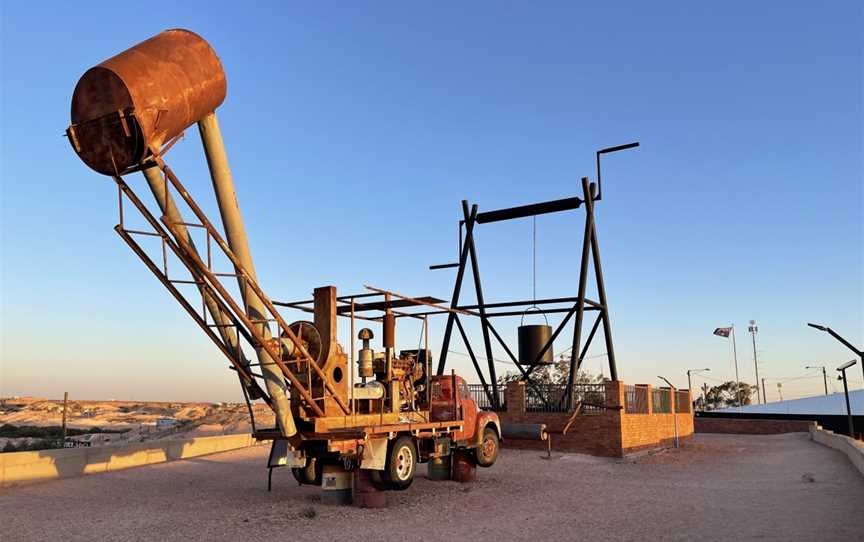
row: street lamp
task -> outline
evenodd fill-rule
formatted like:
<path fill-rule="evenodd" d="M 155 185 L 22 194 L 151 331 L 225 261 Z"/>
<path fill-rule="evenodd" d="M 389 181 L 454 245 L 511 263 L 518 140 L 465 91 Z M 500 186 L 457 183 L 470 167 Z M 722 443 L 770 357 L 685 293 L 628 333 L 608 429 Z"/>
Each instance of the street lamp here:
<path fill-rule="evenodd" d="M 756 378 L 757 400 L 759 399 L 759 383 L 760 383 L 758 367 L 755 338 L 758 331 L 758 327 L 755 320 L 750 320 L 748 330 L 752 334 L 753 353 L 755 370 Z M 762 404 L 766 403 L 765 396 L 765 391 L 763 386 L 762 393 Z"/>
<path fill-rule="evenodd" d="M 639 147 L 640 143 L 638 141 L 626 144 L 602 149 L 596 152 L 596 162 L 597 184 L 597 194 L 594 198 L 594 201 L 598 201 L 602 199 L 602 191 L 601 176 L 600 161 L 601 155 L 612 153 L 629 149 Z"/>
<path fill-rule="evenodd" d="M 826 396 L 828 395 L 827 380 L 826 367 L 824 366 L 805 366 L 805 369 L 821 369 L 823 376 L 824 392 Z"/>
<path fill-rule="evenodd" d="M 840 372 L 842 376 L 838 376 L 838 379 L 843 381 L 846 406 L 849 429 L 849 436 L 855 439 L 854 427 L 849 398 L 846 374 L 846 370 L 856 364 L 856 360 L 850 360 L 850 361 L 836 368 L 836 370 Z"/>
<path fill-rule="evenodd" d="M 735 372 L 737 396 L 737 400 L 739 411 L 740 413 L 742 404 L 740 385 L 740 379 L 738 370 L 737 351 L 737 347 L 735 335 L 735 328 L 733 323 L 729 327 L 723 328 L 716 328 L 713 333 L 718 336 L 727 338 L 731 335 L 733 347 L 733 356 L 735 368 Z"/>
<path fill-rule="evenodd" d="M 679 448 L 679 439 L 677 425 L 677 417 L 675 405 L 675 395 L 676 391 L 674 386 L 669 380 L 662 376 L 658 376 L 658 378 L 664 381 L 670 388 L 670 394 L 671 392 L 670 401 L 670 409 L 673 417 L 674 433 L 674 446 L 676 449 Z"/>
<path fill-rule="evenodd" d="M 862 375 L 864 375 L 864 351 L 857 348 L 844 338 L 831 329 L 830 327 L 812 323 L 807 323 L 808 326 L 821 331 L 828 333 L 838 341 L 851 350 L 858 356 L 862 363 Z"/>
<path fill-rule="evenodd" d="M 691 373 L 696 373 L 706 371 L 710 371 L 710 368 L 705 368 L 701 369 L 688 369 L 686 372 L 688 380 L 688 389 L 691 394 L 691 401 L 692 399 L 692 388 Z M 692 401 L 692 402 L 695 407 L 695 401 Z M 704 410 L 704 403 L 703 407 Z M 703 401 L 704 402 L 704 398 Z"/>

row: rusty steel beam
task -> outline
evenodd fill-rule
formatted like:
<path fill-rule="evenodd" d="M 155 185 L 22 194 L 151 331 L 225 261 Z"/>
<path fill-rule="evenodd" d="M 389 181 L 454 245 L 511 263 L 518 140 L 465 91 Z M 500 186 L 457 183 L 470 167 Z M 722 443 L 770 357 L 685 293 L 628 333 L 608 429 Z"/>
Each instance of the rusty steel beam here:
<path fill-rule="evenodd" d="M 480 316 L 476 313 L 464 310 L 448 308 L 435 302 L 426 301 L 425 298 L 414 298 L 378 288 L 368 285 L 364 285 L 364 287 L 374 292 L 391 296 L 403 300 L 408 301 L 415 305 L 423 305 L 432 307 L 446 312 L 450 312 L 460 314 L 464 314 L 472 316 Z"/>
<path fill-rule="evenodd" d="M 176 204 L 173 197 L 167 189 L 167 183 L 158 167 L 154 166 L 143 170 L 142 172 L 159 207 L 164 215 L 175 224 L 179 224 L 178 229 L 179 233 L 184 236 L 192 247 L 197 250 L 191 235 L 186 226 L 181 213 Z M 245 366 L 249 366 L 249 361 L 243 353 L 239 345 L 237 334 L 228 323 L 228 317 L 218 306 L 216 301 L 203 286 L 199 288 L 205 304 L 218 327 L 218 331 L 228 348 L 238 356 L 238 361 Z M 256 393 L 252 393 L 254 400 Z"/>
<path fill-rule="evenodd" d="M 165 243 L 179 258 L 196 280 L 196 284 L 202 287 L 208 287 L 207 282 L 195 271 L 195 267 L 183 255 L 176 243 L 144 205 L 137 196 L 120 177 L 112 177 L 118 186 L 121 196 L 125 195 L 141 213 L 154 229 L 156 235 L 162 238 Z M 202 320 L 198 320 L 197 313 L 173 285 L 171 281 L 164 275 L 140 247 L 131 238 L 127 230 L 123 230 L 122 222 L 114 228 L 127 243 L 132 242 L 135 246 L 129 245 L 132 249 L 163 283 L 186 310 L 190 312 L 195 320 L 204 326 L 206 332 L 222 350 L 224 346 Z M 246 339 L 254 344 L 254 340 L 232 318 L 234 327 L 243 334 Z M 255 382 L 253 386 L 260 394 L 267 404 L 272 404 L 269 398 Z M 251 379 L 247 369 L 240 365 L 239 373 Z M 229 314 L 226 307 L 220 304 L 219 310 L 225 314 Z M 219 298 L 211 292 L 211 297 L 219 303 Z"/>
<path fill-rule="evenodd" d="M 244 276 L 248 287 L 261 301 L 276 321 L 281 329 L 316 373 L 345 414 L 349 413 L 348 407 L 336 392 L 319 367 L 300 340 L 284 320 L 270 300 L 258 285 L 256 281 L 252 280 L 230 247 L 189 194 L 185 187 L 168 166 L 162 162 L 161 166 L 166 176 L 217 244 L 235 267 L 238 275 Z M 232 300 L 213 274 L 199 259 L 197 263 L 202 267 L 201 271 L 209 279 L 215 281 L 214 285 L 226 301 L 232 304 L 232 308 L 242 320 L 251 327 L 252 323 Z M 278 357 L 274 350 L 270 354 L 286 375 L 299 390 L 301 394 L 305 393 L 305 389 L 291 374 Z M 312 404 L 313 409 L 317 409 L 317 405 Z M 183 239 L 178 239 L 181 245 Z M 192 254 L 193 259 L 198 255 Z M 317 412 L 320 416 L 324 413 Z M 268 347 L 266 343 L 262 346 Z"/>

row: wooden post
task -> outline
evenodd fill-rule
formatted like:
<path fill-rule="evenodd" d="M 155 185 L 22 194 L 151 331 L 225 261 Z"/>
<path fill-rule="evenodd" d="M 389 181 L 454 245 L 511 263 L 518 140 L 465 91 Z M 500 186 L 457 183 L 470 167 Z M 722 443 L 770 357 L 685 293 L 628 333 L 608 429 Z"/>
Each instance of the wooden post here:
<path fill-rule="evenodd" d="M 67 433 L 67 412 L 68 396 L 68 392 L 64 392 L 63 408 L 62 415 L 62 434 L 61 447 L 65 447 L 65 441 Z"/>

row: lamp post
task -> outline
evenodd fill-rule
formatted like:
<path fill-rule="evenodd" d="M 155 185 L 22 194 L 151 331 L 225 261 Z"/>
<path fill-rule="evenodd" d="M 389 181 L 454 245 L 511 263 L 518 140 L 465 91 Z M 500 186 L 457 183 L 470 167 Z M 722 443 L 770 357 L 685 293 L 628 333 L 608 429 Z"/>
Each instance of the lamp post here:
<path fill-rule="evenodd" d="M 692 400 L 692 388 L 691 373 L 696 373 L 706 371 L 710 371 L 710 368 L 705 368 L 701 369 L 688 369 L 686 372 L 688 380 L 688 389 L 691 393 L 691 402 L 695 407 L 695 400 Z M 703 401 L 704 404 L 704 398 Z"/>
<path fill-rule="evenodd" d="M 733 355 L 735 367 L 736 381 L 737 398 L 739 413 L 742 409 L 742 404 L 740 384 L 740 380 L 738 368 L 737 353 L 737 346 L 735 334 L 735 328 L 733 323 L 731 326 L 731 332 L 733 347 Z"/>
<path fill-rule="evenodd" d="M 842 376 L 838 376 L 838 379 L 843 381 L 846 406 L 849 431 L 849 436 L 855 439 L 854 427 L 849 398 L 846 374 L 846 370 L 856 364 L 856 360 L 851 360 L 835 369 L 840 372 Z"/>
<path fill-rule="evenodd" d="M 735 329 L 734 324 L 730 324 L 730 326 L 725 328 L 716 328 L 713 334 L 721 337 L 728 338 L 731 336 L 733 345 L 733 357 L 735 369 L 735 375 L 736 379 L 735 383 L 738 407 L 740 413 L 742 400 L 741 399 L 740 380 L 738 368 L 737 355 L 737 345 L 735 335 Z"/>
<path fill-rule="evenodd" d="M 806 366 L 805 369 L 821 369 L 823 375 L 824 393 L 827 397 L 828 393 L 827 382 L 827 378 L 826 367 L 824 366 Z"/>
<path fill-rule="evenodd" d="M 612 153 L 629 149 L 639 147 L 640 143 L 638 141 L 626 144 L 602 149 L 596 152 L 596 162 L 597 184 L 597 195 L 593 198 L 595 202 L 602 199 L 602 190 L 600 161 L 601 155 Z"/>
<path fill-rule="evenodd" d="M 864 375 L 864 351 L 857 348 L 844 338 L 831 329 L 830 327 L 812 323 L 807 323 L 808 326 L 821 331 L 827 332 L 838 341 L 851 350 L 858 356 L 862 364 L 862 375 Z"/>
<path fill-rule="evenodd" d="M 751 334 L 752 338 L 753 349 L 754 365 L 755 368 L 756 382 L 757 400 L 759 400 L 759 380 L 760 382 L 759 376 L 757 356 L 756 347 L 756 343 L 755 338 L 758 331 L 758 327 L 755 320 L 750 320 L 748 330 Z M 763 404 L 766 402 L 765 397 L 765 391 L 763 386 L 762 391 L 762 398 L 761 403 Z"/>
<path fill-rule="evenodd" d="M 663 376 L 658 376 L 658 378 L 662 380 L 669 385 L 671 394 L 670 399 L 670 409 L 673 417 L 674 435 L 674 446 L 676 449 L 679 448 L 679 441 L 677 425 L 677 418 L 675 404 L 675 394 L 676 390 L 673 384 Z"/>

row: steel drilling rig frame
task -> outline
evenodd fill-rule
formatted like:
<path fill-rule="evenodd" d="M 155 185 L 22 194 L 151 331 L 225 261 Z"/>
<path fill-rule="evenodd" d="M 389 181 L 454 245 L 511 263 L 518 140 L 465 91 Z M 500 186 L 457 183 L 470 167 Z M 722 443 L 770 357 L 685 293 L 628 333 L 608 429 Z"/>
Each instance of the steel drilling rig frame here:
<path fill-rule="evenodd" d="M 212 48 L 199 35 L 183 30 L 167 30 L 89 69 L 78 82 L 72 99 L 72 123 L 66 132 L 73 149 L 90 168 L 111 178 L 118 188 L 118 222 L 114 230 L 166 288 L 226 358 L 239 377 L 256 438 L 289 444 L 281 453 L 299 481 L 319 484 L 321 463 L 380 472 L 382 488 L 405 489 L 413 477 L 413 470 L 393 470 L 394 457 L 405 450 L 415 463 L 448 457 L 452 453 L 469 454 L 480 467 L 493 465 L 501 432 L 497 414 L 479 411 L 464 381 L 455 375 L 432 375 L 427 315 L 411 314 L 411 307 L 430 306 L 450 312 L 432 297 L 413 298 L 369 287 L 369 293 L 338 297 L 334 286 L 316 287 L 312 301 L 273 302 L 258 282 L 215 110 L 225 98 L 226 85 L 221 63 Z M 225 234 L 216 227 L 164 159 L 165 155 L 193 123 L 198 126 Z M 414 317 L 423 321 L 424 348 L 396 353 L 396 318 Z M 355 323 L 357 319 L 382 323 L 384 352 L 375 352 L 370 345 L 372 330 L 360 330 L 363 347 L 355 359 Z M 158 219 L 123 177 L 141 171 L 161 212 Z M 275 412 L 277 425 L 272 428 L 257 428 L 252 403 L 260 398 Z M 351 318 L 351 353 L 350 360 L 336 339 L 338 317 Z M 277 305 L 314 314 L 314 322 L 287 323 Z M 150 230 L 127 227 L 128 202 L 141 215 Z M 149 254 L 140 241 L 143 237 L 160 239 L 161 262 Z M 202 231 L 206 242 L 200 252 L 193 241 L 192 229 Z M 234 272 L 216 271 L 213 261 L 228 261 Z M 192 222 L 184 219 L 177 202 L 195 217 Z M 256 352 L 257 363 L 245 357 L 244 348 Z M 168 261 L 179 260 L 181 276 Z M 238 296 L 225 281 L 236 280 Z M 355 360 L 362 383 L 355 383 Z"/>
<path fill-rule="evenodd" d="M 553 406 L 570 411 L 575 405 L 572 391 L 577 373 L 601 324 L 611 380 L 618 380 L 618 374 L 594 213 L 595 202 L 600 200 L 598 186 L 585 177 L 581 179 L 582 197 L 573 197 L 478 213 L 478 204 L 470 205 L 466 199 L 462 201 L 463 218 L 459 222 L 459 246 L 457 262 L 429 266 L 430 270 L 457 268 L 457 272 L 436 374 L 443 374 L 450 349 L 454 324 L 460 335 L 490 404 L 494 410 L 500 409 L 499 385 L 493 360 L 491 334 L 519 371 L 526 384 L 534 389 L 537 396 L 549 407 L 546 396 L 530 376 L 541 365 L 540 361 L 571 319 L 575 316 L 571 350 L 571 359 L 566 386 L 560 400 L 566 404 Z M 585 217 L 578 281 L 577 296 L 543 299 L 519 300 L 490 303 L 485 302 L 474 235 L 475 227 L 479 225 L 578 209 L 584 207 Z M 547 315 L 564 313 L 564 317 L 549 337 L 545 339 L 534 359 L 524 368 L 490 319 L 498 317 L 511 317 L 525 314 L 529 307 L 533 314 Z M 460 318 L 460 314 L 468 314 L 480 319 L 489 378 L 488 384 Z M 475 289 L 476 305 L 460 305 L 460 299 L 464 277 L 469 265 Z M 585 312 L 598 312 L 597 316 L 584 343 L 582 338 Z M 597 151 L 597 178 L 600 179 L 600 156 L 605 153 L 637 147 L 638 142 Z M 598 297 L 596 301 L 588 298 L 586 292 L 592 262 Z M 489 312 L 488 309 L 512 309 Z M 425 314 L 439 314 L 433 311 Z"/>

